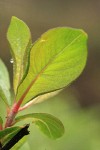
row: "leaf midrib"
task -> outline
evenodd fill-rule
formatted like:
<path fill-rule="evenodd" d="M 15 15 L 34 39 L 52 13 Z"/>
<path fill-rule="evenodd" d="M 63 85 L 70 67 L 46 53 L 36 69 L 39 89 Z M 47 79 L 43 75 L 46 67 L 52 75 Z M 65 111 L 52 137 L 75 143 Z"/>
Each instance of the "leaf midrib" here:
<path fill-rule="evenodd" d="M 66 49 L 64 48 L 67 48 L 78 39 L 80 38 L 81 35 L 82 37 L 82 33 L 80 34 L 72 41 L 66 46 L 57 54 L 51 59 L 49 61 L 45 67 L 43 68 L 42 69 L 31 82 L 30 84 L 24 92 L 21 97 L 20 100 L 24 100 L 24 99 L 29 91 L 33 85 L 37 80 L 40 76 L 47 68 L 53 61 L 55 59 L 62 53 L 64 53 L 62 52 Z"/>

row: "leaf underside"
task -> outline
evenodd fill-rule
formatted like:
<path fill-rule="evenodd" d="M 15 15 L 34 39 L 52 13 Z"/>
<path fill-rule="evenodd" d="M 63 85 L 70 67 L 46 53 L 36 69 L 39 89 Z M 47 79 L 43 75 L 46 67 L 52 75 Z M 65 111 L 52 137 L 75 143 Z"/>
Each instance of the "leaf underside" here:
<path fill-rule="evenodd" d="M 52 139 L 56 139 L 62 136 L 64 132 L 64 127 L 61 121 L 55 117 L 49 114 L 43 113 L 31 113 L 33 114 L 29 114 L 17 117 L 16 119 L 15 117 L 15 123 L 16 123 L 25 119 L 31 118 L 33 119 L 33 123 L 36 124 L 41 131 L 50 138 Z"/>
<path fill-rule="evenodd" d="M 45 101 L 50 98 L 53 98 L 51 97 L 55 96 L 61 92 L 63 90 L 58 90 L 53 92 L 52 92 L 41 95 L 33 99 L 28 103 L 26 103 L 26 105 L 30 103 L 31 102 L 33 104 L 41 103 L 41 102 Z M 24 106 L 25 106 L 25 105 L 24 104 Z"/>

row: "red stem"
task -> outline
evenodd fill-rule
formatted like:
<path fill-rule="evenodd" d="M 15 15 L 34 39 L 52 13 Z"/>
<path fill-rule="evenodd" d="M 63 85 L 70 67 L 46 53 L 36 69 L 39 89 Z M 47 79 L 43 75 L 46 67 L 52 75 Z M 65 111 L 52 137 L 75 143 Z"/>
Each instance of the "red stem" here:
<path fill-rule="evenodd" d="M 36 80 L 37 79 L 33 80 L 33 82 L 31 82 L 29 86 L 25 91 L 21 97 L 18 102 L 15 102 L 10 111 L 7 117 L 6 123 L 5 124 L 5 128 L 9 127 L 9 125 L 10 127 L 14 119 L 18 112 L 19 108 L 27 94 L 33 84 Z"/>
<path fill-rule="evenodd" d="M 9 127 L 9 125 L 10 127 L 14 119 L 18 112 L 19 108 L 23 101 L 26 95 L 30 88 L 31 87 L 28 87 L 18 102 L 15 102 L 7 116 L 7 119 L 5 124 L 5 128 Z"/>
<path fill-rule="evenodd" d="M 8 114 L 7 119 L 5 124 L 5 128 L 9 127 L 9 125 L 10 127 L 14 119 L 18 112 L 18 110 L 22 102 L 22 100 L 19 100 L 17 103 L 15 102 L 10 111 Z"/>

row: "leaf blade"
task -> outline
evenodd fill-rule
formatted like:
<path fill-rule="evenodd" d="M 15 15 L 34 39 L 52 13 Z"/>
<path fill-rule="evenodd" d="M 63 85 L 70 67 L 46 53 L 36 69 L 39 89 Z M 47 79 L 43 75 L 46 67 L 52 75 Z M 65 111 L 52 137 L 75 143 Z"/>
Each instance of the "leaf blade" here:
<path fill-rule="evenodd" d="M 47 100 L 48 99 L 53 97 L 54 96 L 55 96 L 63 90 L 58 90 L 53 92 L 52 92 L 41 95 L 35 98 L 28 103 L 26 103 L 23 107 L 27 106 L 25 107 L 30 106 L 32 106 L 30 105 L 40 103 Z"/>
<path fill-rule="evenodd" d="M 11 105 L 11 98 L 10 89 L 10 85 L 9 74 L 7 69 L 5 65 L 1 59 L 0 60 L 0 95 L 1 99 L 5 102 L 6 105 Z"/>
<path fill-rule="evenodd" d="M 32 48 L 30 54 L 30 65 L 28 73 L 26 77 L 19 87 L 18 90 L 17 96 L 17 100 L 21 99 L 22 94 L 24 95 L 23 102 L 24 103 L 25 103 L 33 98 L 37 97 L 39 95 L 56 90 L 63 88 L 67 85 L 73 81 L 79 76 L 83 69 L 86 63 L 87 51 L 87 47 L 86 45 L 87 41 L 87 37 L 85 33 L 81 30 L 78 30 L 70 28 L 56 28 L 48 31 L 41 36 L 41 37 L 35 44 Z"/>
<path fill-rule="evenodd" d="M 64 127 L 61 121 L 55 117 L 49 114 L 43 113 L 31 113 L 33 114 L 29 114 L 22 116 L 18 116 L 20 117 L 15 118 L 15 123 L 16 123 L 25 119 L 32 118 L 33 118 L 33 123 L 35 123 L 43 133 L 47 136 L 52 139 L 56 139 L 61 137 L 64 133 Z"/>
<path fill-rule="evenodd" d="M 0 124 L 2 125 L 3 124 L 3 120 L 0 116 Z"/>
<path fill-rule="evenodd" d="M 29 53 L 31 45 L 31 36 L 30 31 L 27 25 L 21 20 L 16 17 L 13 16 L 10 23 L 7 34 L 7 38 L 11 47 L 11 52 L 13 60 L 13 72 L 14 70 L 13 79 L 14 89 L 15 93 L 16 93 L 18 85 L 19 85 L 23 77 L 27 72 L 28 65 L 28 61 Z"/>

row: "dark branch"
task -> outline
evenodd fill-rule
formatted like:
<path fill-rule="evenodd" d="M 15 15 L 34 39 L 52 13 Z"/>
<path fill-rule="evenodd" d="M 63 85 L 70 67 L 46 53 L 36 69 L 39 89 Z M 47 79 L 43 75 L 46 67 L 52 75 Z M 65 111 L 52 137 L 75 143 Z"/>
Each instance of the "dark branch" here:
<path fill-rule="evenodd" d="M 1 150 L 10 150 L 10 148 L 11 148 L 20 140 L 25 136 L 29 134 L 28 127 L 29 129 L 29 124 L 28 124 L 20 130 L 8 143 L 1 148 Z"/>
<path fill-rule="evenodd" d="M 0 150 L 2 149 L 2 145 L 0 141 Z"/>

